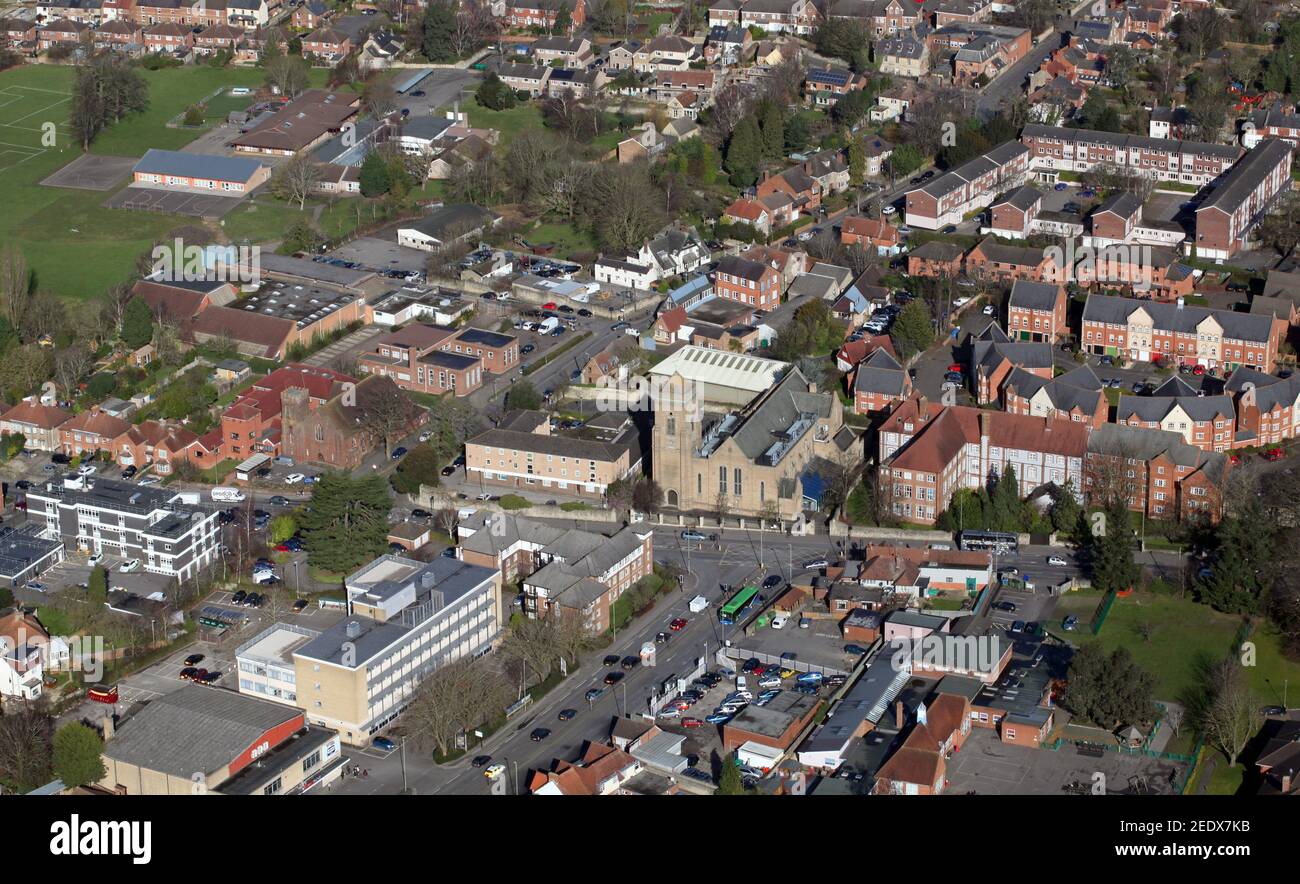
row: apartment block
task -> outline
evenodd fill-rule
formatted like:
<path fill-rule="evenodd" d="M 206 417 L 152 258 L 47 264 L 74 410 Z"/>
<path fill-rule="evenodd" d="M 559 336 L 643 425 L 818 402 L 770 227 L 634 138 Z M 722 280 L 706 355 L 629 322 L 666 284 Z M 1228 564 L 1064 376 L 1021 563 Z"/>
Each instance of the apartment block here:
<path fill-rule="evenodd" d="M 988 206 L 998 194 L 1023 185 L 1030 169 L 1031 151 L 1016 141 L 1008 141 L 905 194 L 906 219 L 909 225 L 926 229 L 938 229 L 947 225 L 959 223 L 971 213 Z"/>
<path fill-rule="evenodd" d="M 1156 360 L 1231 370 L 1241 365 L 1266 371 L 1273 366 L 1281 340 L 1281 326 L 1275 324 L 1272 316 L 1183 305 L 1181 301 L 1169 303 L 1111 296 L 1093 295 L 1088 298 L 1082 315 L 1080 345 L 1086 352 L 1120 357 L 1135 361 L 1149 362 Z"/>
<path fill-rule="evenodd" d="M 217 507 L 182 503 L 180 492 L 157 487 L 143 488 L 132 483 L 92 477 L 33 485 L 27 492 L 28 518 L 42 526 L 42 537 L 63 541 L 66 548 L 140 559 L 145 571 L 186 580 L 218 560 L 220 545 Z"/>
<path fill-rule="evenodd" d="M 1088 439 L 1083 490 L 1093 505 L 1101 505 L 1109 494 L 1123 494 L 1130 509 L 1143 513 L 1149 518 L 1180 521 L 1192 517 L 1205 517 L 1215 522 L 1222 516 L 1222 484 L 1231 465 L 1227 454 L 1206 451 L 1185 442 L 1181 434 L 1164 430 L 1108 424 L 1092 432 Z"/>
<path fill-rule="evenodd" d="M 495 486 L 549 488 L 568 494 L 602 496 L 610 484 L 640 470 L 642 458 L 635 429 L 627 419 L 607 433 L 588 426 L 583 428 L 582 435 L 553 435 L 547 417 L 539 412 L 514 412 L 504 417 L 498 426 L 467 440 L 465 446 L 467 480 Z"/>

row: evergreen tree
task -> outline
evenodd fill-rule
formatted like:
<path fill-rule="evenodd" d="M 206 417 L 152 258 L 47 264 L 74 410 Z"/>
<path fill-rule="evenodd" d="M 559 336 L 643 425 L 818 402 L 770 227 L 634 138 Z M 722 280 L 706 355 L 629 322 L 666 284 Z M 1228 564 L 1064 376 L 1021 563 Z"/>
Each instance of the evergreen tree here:
<path fill-rule="evenodd" d="M 150 342 L 153 336 L 153 316 L 147 302 L 137 295 L 128 304 L 123 314 L 121 337 L 124 343 L 132 349 L 136 349 Z"/>
<path fill-rule="evenodd" d="M 765 159 L 780 160 L 784 155 L 785 131 L 783 117 L 780 107 L 768 100 L 761 114 L 761 131 L 763 143 L 763 155 Z"/>
<path fill-rule="evenodd" d="M 572 15 L 569 4 L 566 3 L 561 6 L 557 12 L 555 22 L 552 31 L 553 35 L 563 35 L 568 33 L 572 26 Z"/>
<path fill-rule="evenodd" d="M 721 795 L 743 795 L 745 791 L 739 769 L 735 761 L 728 757 L 722 762 L 716 794 Z"/>
<path fill-rule="evenodd" d="M 731 183 L 738 187 L 750 187 L 757 181 L 759 165 L 762 159 L 763 141 L 759 128 L 751 115 L 747 115 L 737 126 L 728 144 L 725 161 L 725 167 L 729 174 Z"/>
<path fill-rule="evenodd" d="M 848 138 L 849 144 L 847 153 L 848 157 L 849 179 L 852 186 L 860 186 L 864 180 L 866 159 L 862 139 L 855 137 Z"/>
<path fill-rule="evenodd" d="M 1138 579 L 1140 568 L 1134 560 L 1136 541 L 1129 520 L 1129 513 L 1125 502 L 1117 495 L 1103 510 L 1104 519 L 1099 523 L 1098 531 L 1089 534 L 1093 574 L 1093 586 L 1104 592 L 1122 591 L 1132 588 Z"/>
<path fill-rule="evenodd" d="M 531 382 L 522 379 L 512 385 L 506 396 L 506 408 L 511 409 L 534 410 L 541 408 L 542 404 L 541 396 Z"/>
<path fill-rule="evenodd" d="M 1050 515 L 1053 528 L 1059 534 L 1067 534 L 1076 530 L 1082 510 L 1076 497 L 1072 480 L 1067 479 L 1064 485 L 1060 488 L 1052 507 Z"/>
<path fill-rule="evenodd" d="M 929 308 L 923 300 L 918 298 L 908 302 L 899 314 L 891 333 L 891 337 L 900 356 L 906 360 L 916 353 L 925 351 L 934 341 L 935 335 Z"/>
<path fill-rule="evenodd" d="M 425 7 L 422 23 L 421 42 L 420 50 L 430 62 L 452 62 L 457 58 L 453 43 L 452 36 L 456 25 L 454 8 L 450 3 L 434 0 Z"/>
<path fill-rule="evenodd" d="M 94 730 L 79 722 L 71 722 L 57 731 L 53 741 L 53 773 L 68 787 L 95 784 L 104 778 L 106 772 L 101 756 L 104 742 Z"/>
<path fill-rule="evenodd" d="M 388 192 L 392 185 L 388 166 L 378 152 L 372 150 L 364 159 L 359 174 L 359 183 L 362 195 L 368 197 L 380 196 Z"/>
<path fill-rule="evenodd" d="M 802 150 L 807 144 L 810 136 L 807 123 L 799 113 L 791 115 L 785 124 L 784 135 L 784 147 L 786 151 L 795 151 Z"/>
<path fill-rule="evenodd" d="M 480 105 L 493 110 L 506 110 L 514 107 L 516 103 L 516 97 L 513 90 L 501 80 L 495 71 L 488 73 L 476 92 L 476 100 Z"/>
<path fill-rule="evenodd" d="M 337 574 L 349 573 L 384 552 L 388 530 L 387 518 L 392 502 L 385 479 L 379 475 L 354 480 L 344 473 L 327 472 L 314 484 L 310 506 L 302 513 L 301 526 L 309 560 L 313 566 Z"/>
<path fill-rule="evenodd" d="M 1221 521 L 1216 532 L 1217 547 L 1206 572 L 1197 578 L 1197 598 L 1217 610 L 1234 614 L 1258 614 L 1261 610 L 1273 583 L 1274 533 L 1266 527 L 1266 518 L 1257 499 L 1253 498 Z"/>
<path fill-rule="evenodd" d="M 103 565 L 97 565 L 92 570 L 87 581 L 87 600 L 93 604 L 103 604 L 107 599 L 107 573 Z"/>
<path fill-rule="evenodd" d="M 1018 531 L 1022 528 L 1021 507 L 1018 478 L 1013 465 L 1007 464 L 1000 475 L 991 485 L 989 495 L 992 505 L 990 530 L 1005 531 Z"/>

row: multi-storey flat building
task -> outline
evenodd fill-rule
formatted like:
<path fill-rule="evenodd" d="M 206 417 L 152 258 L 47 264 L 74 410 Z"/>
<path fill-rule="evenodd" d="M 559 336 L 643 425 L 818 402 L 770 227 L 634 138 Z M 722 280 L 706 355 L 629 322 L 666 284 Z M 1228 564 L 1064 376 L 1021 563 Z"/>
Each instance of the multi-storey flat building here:
<path fill-rule="evenodd" d="M 1239 445 L 1273 445 L 1300 436 L 1300 374 L 1284 379 L 1247 368 L 1238 368 L 1226 381 L 1225 392 L 1232 397 L 1236 408 L 1237 422 L 1236 440 Z"/>
<path fill-rule="evenodd" d="M 305 712 L 309 722 L 338 730 L 343 741 L 363 746 L 375 732 L 396 718 L 410 702 L 420 681 L 450 662 L 486 654 L 502 630 L 501 572 L 442 556 L 427 563 L 395 555 L 384 555 L 345 578 L 349 615 L 292 651 L 296 705 Z"/>
<path fill-rule="evenodd" d="M 1222 484 L 1230 465 L 1227 454 L 1205 451 L 1186 443 L 1181 434 L 1162 430 L 1108 424 L 1090 433 L 1088 439 L 1083 489 L 1090 505 L 1103 505 L 1108 495 L 1122 494 L 1130 509 L 1144 513 L 1148 518 L 1176 520 L 1200 515 L 1216 522 L 1222 513 Z"/>
<path fill-rule="evenodd" d="M 1201 186 L 1210 183 L 1228 170 L 1244 152 L 1238 146 L 1186 141 L 1174 141 L 1148 137 L 1089 130 L 1030 124 L 1021 131 L 1021 143 L 1030 151 L 1034 168 L 1038 170 L 1084 172 L 1099 166 L 1110 166 L 1146 177 Z"/>
<path fill-rule="evenodd" d="M 1148 396 L 1121 396 L 1115 410 L 1115 422 L 1120 425 L 1161 430 L 1178 433 L 1186 443 L 1205 451 L 1229 452 L 1234 446 L 1236 416 L 1232 398 L 1227 395 L 1198 396 L 1192 388 L 1175 376 Z"/>
<path fill-rule="evenodd" d="M 1080 422 L 1005 413 L 963 406 L 950 406 L 926 424 L 900 449 L 881 464 L 879 477 L 894 515 L 907 520 L 930 525 L 945 508 L 957 488 L 982 488 L 992 476 L 1001 475 L 1009 466 L 1014 468 L 1022 497 L 1044 483 L 1053 482 L 1059 487 L 1071 480 L 1075 488 L 1082 488 L 1083 466 L 1089 428 Z"/>
<path fill-rule="evenodd" d="M 769 264 L 737 256 L 725 256 L 719 262 L 714 275 L 715 294 L 719 297 L 750 305 L 758 309 L 768 310 L 780 304 L 781 288 L 781 274 Z"/>
<path fill-rule="evenodd" d="M 1030 167 L 1031 152 L 1023 145 L 1013 140 L 1000 145 L 921 186 L 907 192 L 905 196 L 906 218 L 909 225 L 930 229 L 938 229 L 946 225 L 959 223 L 971 212 L 987 207 L 998 194 L 1018 187 L 1024 183 Z"/>
<path fill-rule="evenodd" d="M 563 493 L 602 496 L 611 483 L 639 471 L 642 459 L 634 428 L 629 420 L 610 433 L 560 436 L 551 434 L 549 422 L 541 412 L 516 412 L 506 416 L 498 426 L 467 440 L 465 444 L 466 476 L 469 482 L 525 488 L 555 489 Z"/>
<path fill-rule="evenodd" d="M 1000 394 L 1003 407 L 1008 413 L 1069 420 L 1083 423 L 1092 428 L 1100 427 L 1109 420 L 1109 403 L 1105 395 L 1102 383 L 1091 367 L 1086 364 L 1052 379 L 1018 368 L 1013 369 L 1002 382 Z"/>
<path fill-rule="evenodd" d="M 1291 169 L 1293 142 L 1280 139 L 1268 139 L 1253 149 L 1232 168 L 1196 209 L 1195 247 L 1197 256 L 1222 261 L 1246 247 L 1248 237 L 1278 195 L 1292 188 Z"/>
<path fill-rule="evenodd" d="M 146 571 L 186 580 L 217 560 L 220 544 L 217 507 L 183 503 L 177 491 L 88 476 L 84 481 L 50 482 L 27 489 L 28 518 L 43 526 L 43 537 L 62 540 L 66 547 L 139 559 Z"/>
<path fill-rule="evenodd" d="M 970 344 L 971 363 L 970 378 L 978 404 L 986 404 L 997 401 L 1003 384 L 1011 372 L 1018 369 L 1050 381 L 1053 375 L 1054 367 L 1051 342 L 1013 341 L 1000 326 L 991 322 L 980 334 L 972 337 Z"/>
<path fill-rule="evenodd" d="M 1094 295 L 1088 298 L 1082 315 L 1080 345 L 1086 352 L 1116 356 L 1146 362 L 1159 358 L 1166 361 L 1231 369 L 1244 366 L 1265 370 L 1273 366 L 1282 334 L 1271 316 L 1189 306 L 1180 303 L 1166 303 L 1110 296 Z"/>

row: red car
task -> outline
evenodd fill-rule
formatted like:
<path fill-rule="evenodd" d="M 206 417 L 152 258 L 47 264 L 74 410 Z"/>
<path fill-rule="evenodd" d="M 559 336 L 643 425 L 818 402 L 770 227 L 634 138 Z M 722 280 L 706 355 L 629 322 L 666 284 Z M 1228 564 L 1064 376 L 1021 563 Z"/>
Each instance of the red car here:
<path fill-rule="evenodd" d="M 670 622 L 670 628 L 674 631 L 680 631 L 687 625 L 688 621 L 684 618 L 677 618 Z"/>
<path fill-rule="evenodd" d="M 87 690 L 88 699 L 98 702 L 109 704 L 114 704 L 118 702 L 119 696 L 116 686 L 101 685 L 93 686 Z"/>
<path fill-rule="evenodd" d="M 1204 375 L 1205 371 L 1204 366 L 1198 364 L 1198 365 L 1193 366 L 1192 371 L 1193 375 L 1199 376 Z"/>
<path fill-rule="evenodd" d="M 1263 457 L 1270 462 L 1279 460 L 1284 457 L 1285 453 L 1283 449 L 1279 447 L 1275 447 L 1264 452 Z"/>
<path fill-rule="evenodd" d="M 1231 465 L 1235 466 L 1240 464 L 1240 459 L 1237 455 L 1233 454 L 1234 455 L 1230 455 L 1230 461 Z"/>
<path fill-rule="evenodd" d="M 765 664 L 759 663 L 754 667 L 753 672 L 754 676 L 761 676 L 767 671 L 769 667 Z"/>
<path fill-rule="evenodd" d="M 552 311 L 557 309 L 557 304 L 554 302 L 548 302 L 542 306 L 542 310 L 552 310 Z"/>
<path fill-rule="evenodd" d="M 688 728 L 699 727 L 703 726 L 705 722 L 700 719 L 691 717 L 681 719 L 681 725 Z"/>
<path fill-rule="evenodd" d="M 964 371 L 964 365 L 955 363 L 951 364 L 947 367 L 947 371 L 960 373 Z"/>

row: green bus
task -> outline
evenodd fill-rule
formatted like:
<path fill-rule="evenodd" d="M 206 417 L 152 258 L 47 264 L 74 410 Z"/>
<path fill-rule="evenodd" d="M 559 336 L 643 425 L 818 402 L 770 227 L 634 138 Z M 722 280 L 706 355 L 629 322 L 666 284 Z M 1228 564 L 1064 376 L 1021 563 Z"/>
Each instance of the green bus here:
<path fill-rule="evenodd" d="M 720 610 L 719 617 L 722 625 L 733 625 L 737 617 L 754 604 L 758 594 L 758 586 L 746 586 L 735 594 Z"/>

